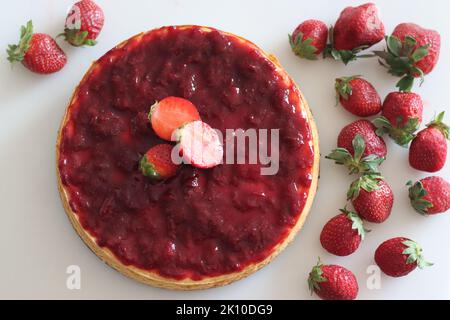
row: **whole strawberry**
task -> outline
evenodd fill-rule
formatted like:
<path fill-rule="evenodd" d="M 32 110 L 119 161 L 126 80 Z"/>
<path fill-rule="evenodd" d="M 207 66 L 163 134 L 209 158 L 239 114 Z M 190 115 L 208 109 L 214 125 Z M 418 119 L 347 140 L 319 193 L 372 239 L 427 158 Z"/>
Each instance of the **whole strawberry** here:
<path fill-rule="evenodd" d="M 290 44 L 293 51 L 297 56 L 311 60 L 316 60 L 318 55 L 320 55 L 324 50 L 327 44 L 328 34 L 328 28 L 326 24 L 322 21 L 310 19 L 303 22 L 299 25 L 289 37 Z"/>
<path fill-rule="evenodd" d="M 423 107 L 423 103 L 420 95 L 410 92 L 392 92 L 385 98 L 382 109 L 382 117 L 375 119 L 374 123 L 377 128 L 377 134 L 381 136 L 387 133 L 396 143 L 402 146 L 407 146 L 414 137 L 414 134 L 420 125 L 422 121 Z"/>
<path fill-rule="evenodd" d="M 398 237 L 396 238 L 390 239 L 382 243 L 377 249 L 375 253 L 375 261 L 382 271 L 386 274 L 393 277 L 398 277 L 405 276 L 418 267 L 422 269 L 433 264 L 432 263 L 426 262 L 422 254 L 422 248 L 415 242 L 409 239 L 402 237 Z"/>
<path fill-rule="evenodd" d="M 409 196 L 412 207 L 419 213 L 423 215 L 432 215 L 445 212 L 450 209 L 450 183 L 440 177 L 434 176 L 430 176 L 414 183 L 414 184 L 410 181 L 408 182 L 409 190 Z"/>
<path fill-rule="evenodd" d="M 355 173 L 378 173 L 379 171 L 378 167 L 385 159 L 387 152 L 386 146 L 383 139 L 376 135 L 375 130 L 375 126 L 370 122 L 366 120 L 358 120 L 348 125 L 341 130 L 337 142 L 338 148 L 333 150 L 326 158 L 333 160 L 338 164 L 346 166 L 349 170 L 350 174 Z"/>
<path fill-rule="evenodd" d="M 437 63 L 439 58 L 441 43 L 440 35 L 437 31 L 423 28 L 417 24 L 411 23 L 402 23 L 395 28 L 391 36 L 386 38 L 387 48 L 385 51 L 375 51 L 375 54 L 380 57 L 381 64 L 388 68 L 390 74 L 403 78 L 397 83 L 397 87 L 402 91 L 410 91 L 414 83 L 414 78 L 420 77 L 422 82 L 424 76 L 432 71 Z"/>
<path fill-rule="evenodd" d="M 141 171 L 143 175 L 155 180 L 161 180 L 169 178 L 173 176 L 177 173 L 179 166 L 172 161 L 172 151 L 174 147 L 169 144 L 160 144 L 154 146 L 147 151 L 141 159 L 139 165 Z"/>
<path fill-rule="evenodd" d="M 33 33 L 33 25 L 31 19 L 26 25 L 21 27 L 20 36 L 20 40 L 18 45 L 9 45 L 7 50 L 8 60 L 12 63 L 19 61 L 26 67 L 33 72 L 41 74 L 48 74 L 56 72 L 62 69 L 65 65 L 67 61 L 66 55 L 51 36 L 41 33 Z"/>
<path fill-rule="evenodd" d="M 370 47 L 379 42 L 385 37 L 385 29 L 383 24 L 378 15 L 377 7 L 372 3 L 367 3 L 356 7 L 346 7 L 341 13 L 333 28 L 330 32 L 332 37 L 329 52 L 334 59 L 341 60 L 346 64 L 351 61 L 356 59 L 359 52 Z"/>
<path fill-rule="evenodd" d="M 312 294 L 314 291 L 321 299 L 328 300 L 352 300 L 356 299 L 359 289 L 356 277 L 350 270 L 338 265 L 323 265 L 319 259 L 317 265 L 312 268 L 308 278 L 308 286 Z"/>
<path fill-rule="evenodd" d="M 372 84 L 358 76 L 352 76 L 350 77 L 344 77 L 336 79 L 335 84 L 335 88 L 338 100 L 345 109 L 356 116 L 365 117 L 376 115 L 381 111 L 381 100 L 376 90 Z"/>
<path fill-rule="evenodd" d="M 65 28 L 64 33 L 60 34 L 73 46 L 81 46 L 85 45 L 92 46 L 97 43 L 95 39 L 97 38 L 103 27 L 104 23 L 104 14 L 102 9 L 94 1 L 88 0 L 81 0 L 73 5 L 66 19 Z"/>
<path fill-rule="evenodd" d="M 366 231 L 363 226 L 363 223 L 361 219 L 357 214 L 346 209 L 342 209 L 340 214 L 334 217 L 327 222 L 323 228 L 320 237 L 320 241 L 323 248 L 332 254 L 339 256 L 348 256 L 357 250 L 361 242 L 364 238 Z"/>
<path fill-rule="evenodd" d="M 449 138 L 449 126 L 443 123 L 444 112 L 441 112 L 436 118 L 436 119 L 429 123 L 426 128 L 419 132 L 412 142 L 409 151 L 409 162 L 412 167 L 418 170 L 429 172 L 436 172 L 442 169 L 445 164 L 447 155 L 447 141 Z"/>
<path fill-rule="evenodd" d="M 361 218 L 367 221 L 375 223 L 382 223 L 390 216 L 393 205 L 394 197 L 392 190 L 386 181 L 378 175 L 363 175 L 352 183 L 347 194 L 347 198 L 352 201 L 353 206 Z"/>

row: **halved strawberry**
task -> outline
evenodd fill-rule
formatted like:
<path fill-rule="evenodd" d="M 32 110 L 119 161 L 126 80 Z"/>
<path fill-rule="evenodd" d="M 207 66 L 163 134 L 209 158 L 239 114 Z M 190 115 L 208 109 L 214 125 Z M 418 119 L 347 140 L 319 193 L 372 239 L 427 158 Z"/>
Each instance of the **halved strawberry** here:
<path fill-rule="evenodd" d="M 166 179 L 175 175 L 179 167 L 172 159 L 171 153 L 172 155 L 173 146 L 169 144 L 159 144 L 149 149 L 141 159 L 140 162 L 140 169 L 143 175 L 158 180 Z"/>
<path fill-rule="evenodd" d="M 201 121 L 194 121 L 185 125 L 176 131 L 175 135 L 179 143 L 179 150 L 182 155 L 184 163 L 200 168 L 210 168 L 222 163 L 223 155 L 223 146 L 221 138 L 216 130 L 212 128 L 207 124 Z"/>
<path fill-rule="evenodd" d="M 152 106 L 149 115 L 149 119 L 153 129 L 160 138 L 170 141 L 174 141 L 172 135 L 175 130 L 192 121 L 200 120 L 200 116 L 196 107 L 189 101 L 185 99 L 171 96 L 172 97 L 167 97 L 156 103 Z"/>

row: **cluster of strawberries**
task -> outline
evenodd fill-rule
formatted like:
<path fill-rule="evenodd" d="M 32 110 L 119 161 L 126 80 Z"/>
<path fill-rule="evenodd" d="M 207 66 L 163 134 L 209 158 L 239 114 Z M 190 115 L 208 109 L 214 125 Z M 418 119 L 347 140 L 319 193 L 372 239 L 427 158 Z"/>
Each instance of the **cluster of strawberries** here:
<path fill-rule="evenodd" d="M 169 144 L 158 144 L 150 148 L 140 160 L 140 169 L 142 174 L 156 181 L 167 179 L 174 176 L 177 172 L 182 162 L 200 168 L 211 168 L 221 163 L 223 155 L 223 149 L 222 142 L 217 132 L 206 123 L 202 122 L 198 111 L 194 104 L 187 100 L 182 98 L 169 96 L 154 104 L 151 108 L 148 117 L 153 130 L 158 137 L 167 141 L 177 142 L 176 146 Z"/>
<path fill-rule="evenodd" d="M 9 45 L 7 49 L 8 59 L 11 63 L 20 62 L 27 68 L 32 71 L 39 74 L 50 74 L 60 70 L 67 64 L 67 56 L 57 43 L 54 38 L 47 34 L 41 33 L 34 33 L 32 21 L 30 20 L 26 25 L 21 27 L 19 44 Z M 64 32 L 58 35 L 64 37 L 67 42 L 76 47 L 87 45 L 92 46 L 96 44 L 96 39 L 103 28 L 104 20 L 104 14 L 102 9 L 94 2 L 90 0 L 81 0 L 73 5 L 67 16 L 65 24 Z"/>
<path fill-rule="evenodd" d="M 374 4 L 370 3 L 355 7 L 349 7 L 343 10 L 334 27 L 330 29 L 321 21 L 308 20 L 299 25 L 288 39 L 295 54 L 303 58 L 316 59 L 320 54 L 348 63 L 359 58 L 378 57 L 380 64 L 387 68 L 390 74 L 401 78 L 397 85 L 399 91 L 390 93 L 383 102 L 374 87 L 360 76 L 343 77 L 335 80 L 336 99 L 346 110 L 359 117 L 368 117 L 382 114 L 372 122 L 364 119 L 355 121 L 343 128 L 338 137 L 337 148 L 326 157 L 348 168 L 350 174 L 359 174 L 358 178 L 352 182 L 347 194 L 347 200 L 352 203 L 356 212 L 343 208 L 341 213 L 327 222 L 321 232 L 320 239 L 323 248 L 334 255 L 348 256 L 357 250 L 367 231 L 362 222 L 382 223 L 390 216 L 394 199 L 392 189 L 380 173 L 379 167 L 386 158 L 387 148 L 382 136 L 386 134 L 398 144 L 409 149 L 409 164 L 415 169 L 428 172 L 436 172 L 442 169 L 446 161 L 449 127 L 443 123 L 443 111 L 421 131 L 416 133 L 422 121 L 423 104 L 420 95 L 411 92 L 416 78 L 423 84 L 424 76 L 433 70 L 439 58 L 440 46 L 440 36 L 438 32 L 425 29 L 413 23 L 402 23 L 395 28 L 391 36 L 385 36 L 385 30 Z M 432 265 L 424 260 L 421 247 L 415 242 L 402 236 L 383 242 L 375 252 L 375 261 L 382 271 L 389 276 L 398 277 L 406 275 L 417 267 L 421 268 Z M 320 261 L 311 271 L 308 281 L 310 289 L 324 299 L 355 299 L 358 291 L 358 284 L 352 272 L 338 265 L 323 265 Z M 414 209 L 424 215 L 446 212 L 450 207 L 450 184 L 440 177 L 431 176 L 414 183 L 408 181 L 410 201 Z M 365 54 L 360 52 L 379 42 L 386 38 L 386 50 Z"/>

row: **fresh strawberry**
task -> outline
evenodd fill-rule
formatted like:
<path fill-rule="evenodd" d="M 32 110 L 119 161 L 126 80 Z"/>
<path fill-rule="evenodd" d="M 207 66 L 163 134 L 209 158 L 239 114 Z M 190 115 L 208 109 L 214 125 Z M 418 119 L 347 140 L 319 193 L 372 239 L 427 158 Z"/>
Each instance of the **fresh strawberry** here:
<path fill-rule="evenodd" d="M 172 151 L 174 146 L 167 144 L 159 144 L 149 149 L 141 159 L 140 162 L 140 169 L 142 174 L 153 179 L 158 180 L 162 180 L 171 177 L 175 175 L 178 169 L 179 165 L 175 164 L 172 158 Z"/>
<path fill-rule="evenodd" d="M 402 146 L 407 146 L 414 137 L 414 133 L 416 132 L 422 121 L 423 103 L 420 95 L 410 92 L 392 92 L 385 98 L 382 109 L 382 117 L 375 119 L 373 124 L 378 128 L 376 132 L 379 136 L 383 136 L 386 133 L 398 144 Z"/>
<path fill-rule="evenodd" d="M 176 129 L 177 129 L 189 122 L 200 120 L 200 117 L 196 107 L 189 101 L 185 99 L 177 97 L 166 97 L 152 106 L 149 114 L 149 118 L 153 129 L 158 136 L 162 139 L 170 141 L 174 141 L 172 136 Z"/>
<path fill-rule="evenodd" d="M 344 77 L 336 79 L 335 88 L 338 100 L 345 109 L 356 116 L 365 117 L 376 115 L 381 111 L 381 100 L 376 90 L 372 84 L 358 76 L 353 76 L 349 77 Z"/>
<path fill-rule="evenodd" d="M 311 20 L 313 19 L 302 22 L 289 37 L 289 42 L 294 53 L 300 57 L 305 58 L 311 60 L 316 60 L 318 55 L 320 55 L 324 50 L 327 44 L 328 34 L 328 29 L 327 25 L 323 22 L 318 20 Z"/>
<path fill-rule="evenodd" d="M 409 191 L 409 198 L 414 209 L 419 213 L 423 215 L 431 215 L 445 212 L 450 209 L 450 183 L 440 177 L 432 176 L 423 179 L 413 184 L 412 181 L 408 181 Z"/>
<path fill-rule="evenodd" d="M 65 65 L 67 61 L 66 55 L 51 36 L 41 33 L 33 33 L 33 25 L 31 19 L 26 25 L 21 27 L 20 36 L 20 40 L 18 45 L 9 45 L 7 50 L 8 60 L 12 63 L 18 61 L 20 62 L 31 71 L 41 74 L 48 74 L 56 72 L 62 69 Z"/>
<path fill-rule="evenodd" d="M 397 87 L 402 91 L 411 91 L 414 83 L 414 78 L 420 77 L 422 83 L 424 76 L 432 71 L 437 63 L 439 58 L 441 42 L 440 35 L 437 31 L 433 30 L 425 29 L 414 23 L 402 23 L 395 28 L 391 36 L 386 37 L 387 50 L 383 51 L 377 51 L 373 52 L 380 58 L 380 63 L 387 68 L 392 75 L 402 77 L 402 79 L 397 83 Z"/>
<path fill-rule="evenodd" d="M 386 146 L 383 139 L 377 136 L 375 132 L 375 126 L 370 122 L 366 120 L 359 120 L 344 127 L 340 133 L 337 142 L 338 148 L 332 151 L 326 158 L 333 160 L 338 164 L 345 165 L 349 170 L 350 174 L 355 173 L 378 173 L 379 171 L 378 167 L 384 160 L 387 153 Z"/>
<path fill-rule="evenodd" d="M 338 265 L 323 265 L 319 259 L 317 265 L 312 268 L 308 278 L 308 286 L 312 294 L 314 291 L 321 299 L 328 300 L 352 300 L 356 299 L 359 289 L 356 277 L 350 270 Z"/>
<path fill-rule="evenodd" d="M 336 60 L 342 60 L 345 64 L 359 57 L 367 57 L 356 55 L 361 51 L 366 49 L 381 41 L 385 35 L 385 28 L 378 15 L 377 7 L 372 2 L 355 7 L 348 7 L 343 10 L 340 15 L 334 26 L 330 31 L 330 40 L 331 44 L 326 52 L 327 55 L 331 55 Z"/>
<path fill-rule="evenodd" d="M 81 46 L 85 45 L 92 46 L 97 43 L 96 39 L 103 28 L 104 22 L 104 14 L 102 9 L 94 1 L 88 0 L 81 0 L 73 5 L 66 19 L 64 33 L 60 34 L 73 46 Z"/>
<path fill-rule="evenodd" d="M 418 170 L 429 172 L 436 172 L 442 169 L 445 164 L 447 155 L 447 141 L 450 137 L 449 133 L 450 127 L 443 123 L 444 112 L 441 112 L 436 118 L 436 119 L 429 123 L 426 128 L 419 132 L 412 142 L 409 151 L 409 162 L 412 167 Z"/>
<path fill-rule="evenodd" d="M 360 217 L 367 221 L 375 223 L 382 223 L 390 216 L 393 205 L 394 197 L 392 190 L 386 181 L 381 176 L 371 174 L 373 175 L 363 175 L 352 183 L 347 194 L 347 198 L 352 201 L 353 206 Z"/>
<path fill-rule="evenodd" d="M 382 243 L 377 249 L 375 253 L 375 261 L 382 271 L 386 274 L 393 277 L 400 277 L 408 274 L 418 266 L 421 269 L 432 265 L 432 263 L 426 262 L 422 254 L 422 248 L 415 242 L 409 239 L 402 237 L 398 237 L 396 238 L 390 239 Z"/>
<path fill-rule="evenodd" d="M 185 125 L 176 131 L 177 140 L 179 141 L 179 150 L 182 155 L 184 163 L 200 168 L 210 168 L 222 163 L 223 157 L 223 148 L 222 141 L 217 131 L 212 128 L 207 124 L 201 121 L 194 121 Z"/>
<path fill-rule="evenodd" d="M 324 249 L 333 254 L 339 256 L 348 256 L 357 250 L 361 242 L 364 238 L 366 231 L 363 226 L 363 223 L 361 219 L 357 214 L 342 208 L 341 213 L 328 221 L 323 228 L 320 237 L 320 242 Z"/>

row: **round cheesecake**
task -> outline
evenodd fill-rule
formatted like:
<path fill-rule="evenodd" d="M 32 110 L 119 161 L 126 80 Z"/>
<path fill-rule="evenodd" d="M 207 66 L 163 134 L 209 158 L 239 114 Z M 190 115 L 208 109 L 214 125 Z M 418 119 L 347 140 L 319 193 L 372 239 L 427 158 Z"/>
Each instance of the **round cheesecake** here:
<path fill-rule="evenodd" d="M 173 26 L 153 30 L 135 36 L 115 47 L 93 63 L 74 92 L 61 124 L 57 142 L 57 172 L 59 190 L 65 210 L 76 231 L 93 252 L 108 264 L 125 275 L 147 284 L 165 288 L 186 290 L 207 288 L 227 284 L 247 276 L 267 264 L 290 243 L 303 224 L 312 204 L 317 185 L 319 158 L 317 130 L 307 104 L 294 82 L 281 67 L 275 58 L 241 37 L 211 28 L 198 26 Z M 227 129 L 279 129 L 279 168 L 275 175 L 261 175 L 264 163 L 222 164 L 210 169 L 201 169 L 184 164 L 173 178 L 154 182 L 139 171 L 139 160 L 150 147 L 164 142 L 153 132 L 148 117 L 150 106 L 168 96 L 183 97 L 195 104 L 203 121 L 225 134 Z"/>

